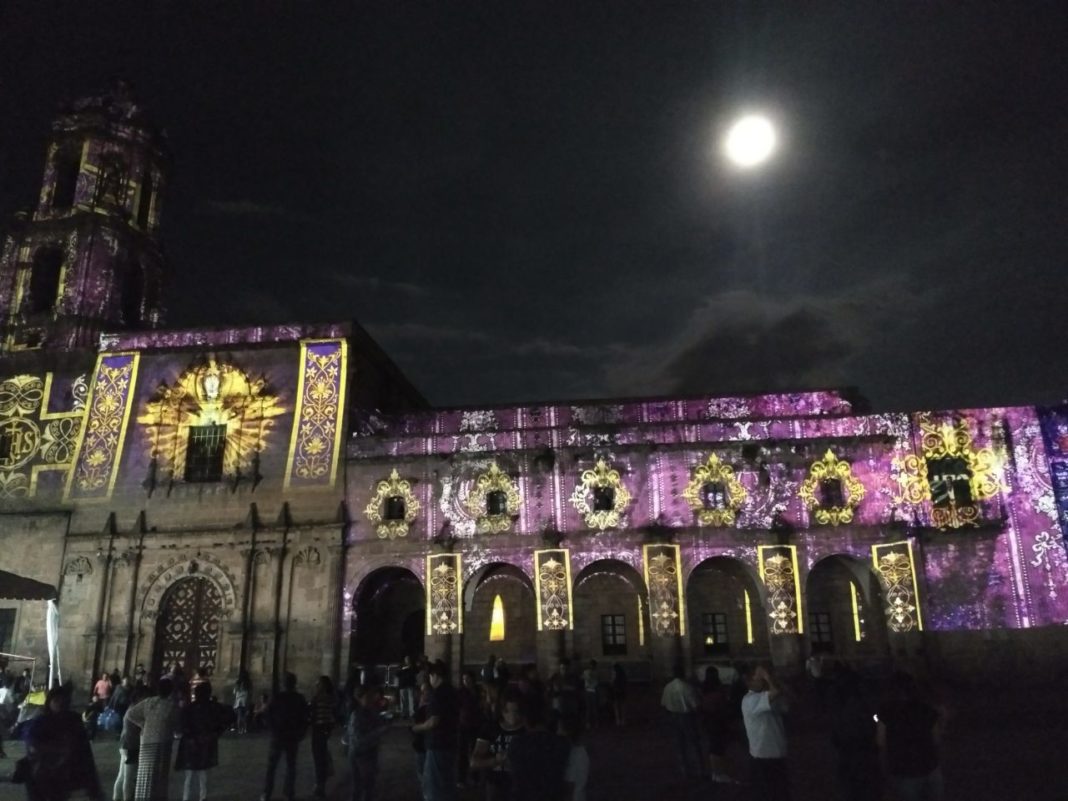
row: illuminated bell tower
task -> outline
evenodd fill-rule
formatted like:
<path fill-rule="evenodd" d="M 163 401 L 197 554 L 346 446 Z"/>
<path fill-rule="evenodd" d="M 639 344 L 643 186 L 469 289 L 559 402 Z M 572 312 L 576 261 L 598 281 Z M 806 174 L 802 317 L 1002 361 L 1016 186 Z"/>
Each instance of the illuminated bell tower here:
<path fill-rule="evenodd" d="M 153 126 L 132 97 L 127 83 L 119 81 L 107 93 L 81 99 L 62 109 L 52 126 L 38 205 L 32 214 L 19 214 L 0 249 L 0 350 L 94 347 L 101 330 L 156 328 L 162 321 L 161 286 L 163 259 L 159 237 L 161 195 L 166 183 L 170 161 L 164 134 Z"/>

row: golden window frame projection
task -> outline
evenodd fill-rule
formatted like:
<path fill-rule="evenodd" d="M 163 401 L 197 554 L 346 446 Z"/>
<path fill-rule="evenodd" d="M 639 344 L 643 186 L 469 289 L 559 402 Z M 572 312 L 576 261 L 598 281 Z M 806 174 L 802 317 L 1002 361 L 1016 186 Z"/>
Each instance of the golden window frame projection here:
<path fill-rule="evenodd" d="M 475 520 L 477 533 L 483 534 L 502 533 L 510 529 L 515 518 L 520 513 L 521 499 L 517 483 L 512 477 L 501 471 L 497 463 L 493 462 L 487 470 L 476 477 L 474 484 L 464 503 L 465 510 Z M 501 514 L 489 514 L 487 506 L 487 499 L 492 492 L 500 492 L 504 494 L 506 510 Z"/>
<path fill-rule="evenodd" d="M 808 477 L 801 483 L 797 494 L 819 524 L 836 526 L 851 523 L 855 513 L 866 493 L 864 486 L 853 474 L 850 462 L 837 457 L 829 448 L 822 458 L 811 465 Z M 827 480 L 840 480 L 843 491 L 843 504 L 839 506 L 823 506 L 818 496 L 821 482 Z"/>
<path fill-rule="evenodd" d="M 748 496 L 745 489 L 737 478 L 732 467 L 722 462 L 716 454 L 711 454 L 705 462 L 694 468 L 689 482 L 681 495 L 694 512 L 701 525 L 724 526 L 733 525 Z M 710 508 L 706 506 L 703 497 L 704 486 L 710 483 L 719 483 L 723 485 L 726 496 L 726 505 L 721 508 Z"/>
<path fill-rule="evenodd" d="M 379 481 L 369 502 L 364 510 L 365 516 L 375 528 L 377 536 L 382 539 L 394 539 L 400 537 L 406 537 L 412 524 L 417 518 L 421 505 L 415 496 L 410 481 L 401 477 L 395 467 L 387 479 Z M 385 519 L 385 507 L 387 500 L 392 497 L 399 497 L 403 499 L 405 512 L 402 519 Z"/>
<path fill-rule="evenodd" d="M 610 528 L 619 528 L 622 521 L 622 517 L 630 502 L 631 495 L 624 485 L 619 471 L 609 466 L 603 458 L 598 458 L 593 469 L 583 470 L 579 482 L 570 498 L 571 504 L 582 517 L 589 528 L 604 531 Z M 613 502 L 611 510 L 595 510 L 589 499 L 597 488 L 609 488 L 613 490 Z"/>

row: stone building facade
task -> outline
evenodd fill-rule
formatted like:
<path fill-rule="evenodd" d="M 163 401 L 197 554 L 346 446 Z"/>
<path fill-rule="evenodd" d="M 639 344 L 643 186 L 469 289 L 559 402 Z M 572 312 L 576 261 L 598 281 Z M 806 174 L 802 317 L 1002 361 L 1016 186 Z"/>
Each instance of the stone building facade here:
<path fill-rule="evenodd" d="M 355 665 L 384 666 L 421 651 L 470 667 L 493 655 L 550 669 L 562 655 L 625 663 L 632 678 L 663 676 L 674 664 L 763 659 L 794 669 L 813 650 L 866 663 L 927 655 L 964 664 L 1009 667 L 1058 648 L 1068 616 L 1068 409 L 1027 407 L 872 415 L 837 391 L 433 410 L 356 324 L 163 330 L 159 217 L 169 166 L 165 140 L 122 86 L 64 110 L 52 131 L 39 207 L 12 227 L 0 257 L 0 567 L 59 587 L 61 670 L 81 684 L 103 669 L 201 667 L 228 681 L 245 667 L 262 687 L 286 672 L 343 677 Z M 43 603 L 0 600 L 0 650 L 45 657 Z"/>

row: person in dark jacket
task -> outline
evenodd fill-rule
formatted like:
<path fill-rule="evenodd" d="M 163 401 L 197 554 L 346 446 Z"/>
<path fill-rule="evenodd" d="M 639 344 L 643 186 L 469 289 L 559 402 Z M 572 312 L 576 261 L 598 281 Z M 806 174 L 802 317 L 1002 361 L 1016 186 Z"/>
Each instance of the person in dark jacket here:
<path fill-rule="evenodd" d="M 328 676 L 321 676 L 316 687 L 316 693 L 311 702 L 311 747 L 315 773 L 315 798 L 325 798 L 326 779 L 333 773 L 328 745 L 329 737 L 335 721 L 336 700 L 333 683 Z"/>
<path fill-rule="evenodd" d="M 102 793 L 88 737 L 79 715 L 70 711 L 70 690 L 66 687 L 56 687 L 49 691 L 44 710 L 29 726 L 26 737 L 27 757 L 30 763 L 30 770 L 26 785 L 29 801 L 67 801 L 75 791 L 84 790 L 91 799 L 102 799 Z"/>
<path fill-rule="evenodd" d="M 183 801 L 191 801 L 192 788 L 195 777 L 199 785 L 199 801 L 205 801 L 207 794 L 207 771 L 218 765 L 218 737 L 231 726 L 234 716 L 232 710 L 212 700 L 210 682 L 204 680 L 193 688 L 193 701 L 182 710 L 180 727 L 181 739 L 178 747 L 175 768 L 186 772 L 183 793 Z"/>
<path fill-rule="evenodd" d="M 378 753 L 382 738 L 388 730 L 388 725 L 378 712 L 381 696 L 377 687 L 361 685 L 354 690 L 354 701 L 348 723 L 348 752 L 350 767 L 352 774 L 352 801 L 371 801 L 378 770 Z"/>
<path fill-rule="evenodd" d="M 304 696 L 296 691 L 297 680 L 294 674 L 286 673 L 284 679 L 284 690 L 276 694 L 268 703 L 265 716 L 270 735 L 270 742 L 265 787 L 261 801 L 270 801 L 273 793 L 275 775 L 279 762 L 284 754 L 286 761 L 286 769 L 283 792 L 287 801 L 293 801 L 295 795 L 296 761 L 299 742 L 305 736 L 309 715 L 309 708 Z"/>

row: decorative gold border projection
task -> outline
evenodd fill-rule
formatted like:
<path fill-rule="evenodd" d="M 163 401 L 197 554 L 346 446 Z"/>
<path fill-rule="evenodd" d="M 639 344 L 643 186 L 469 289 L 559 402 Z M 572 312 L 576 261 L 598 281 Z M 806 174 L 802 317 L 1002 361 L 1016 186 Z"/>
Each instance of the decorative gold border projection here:
<path fill-rule="evenodd" d="M 603 458 L 598 458 L 593 469 L 589 469 L 582 472 L 579 485 L 575 489 L 570 499 L 571 504 L 583 518 L 587 526 L 601 531 L 619 527 L 622 517 L 631 499 L 631 494 L 623 484 L 619 471 L 609 466 Z M 596 488 L 610 488 L 614 490 L 613 509 L 595 511 L 590 501 L 591 496 Z"/>
<path fill-rule="evenodd" d="M 771 633 L 775 635 L 800 634 L 804 632 L 804 625 L 796 547 L 792 545 L 758 546 L 759 572 L 768 592 L 769 617 L 771 621 Z"/>
<path fill-rule="evenodd" d="M 285 487 L 334 487 L 341 451 L 348 368 L 348 341 L 343 339 L 301 340 L 300 365 L 295 413 L 288 457 Z"/>
<path fill-rule="evenodd" d="M 977 525 L 981 513 L 977 502 L 995 497 L 1001 489 L 994 452 L 989 448 L 975 449 L 967 420 L 963 418 L 937 425 L 927 412 L 916 417 L 921 433 L 922 458 L 915 454 L 894 458 L 893 465 L 896 470 L 895 478 L 901 489 L 901 494 L 895 501 L 915 505 L 933 501 L 928 475 L 927 461 L 945 458 L 958 458 L 964 460 L 970 472 L 970 484 L 973 503 L 931 507 L 932 525 L 941 530 Z"/>
<path fill-rule="evenodd" d="M 462 576 L 462 562 L 460 553 L 427 554 L 426 561 L 426 635 L 462 634 L 463 630 L 463 613 L 460 589 Z"/>
<path fill-rule="evenodd" d="M 393 539 L 407 536 L 410 527 L 417 517 L 421 507 L 413 492 L 409 481 L 400 477 L 395 467 L 388 478 L 377 483 L 373 496 L 363 511 L 366 517 L 374 526 L 377 536 L 383 539 Z M 388 520 L 384 518 L 384 507 L 387 499 L 396 496 L 403 498 L 405 510 L 404 519 Z"/>
<path fill-rule="evenodd" d="M 887 623 L 892 632 L 901 633 L 917 630 L 922 631 L 923 627 L 911 541 L 902 541 L 871 546 L 873 566 L 883 585 L 885 593 Z"/>
<path fill-rule="evenodd" d="M 726 526 L 733 525 L 739 512 L 747 499 L 747 492 L 735 475 L 733 468 L 729 465 L 722 463 L 716 454 L 711 454 L 705 463 L 695 467 L 691 474 L 691 479 L 681 495 L 695 513 L 700 525 Z M 723 485 L 727 498 L 726 506 L 722 508 L 709 508 L 704 505 L 703 488 L 707 483 L 719 483 Z"/>
<path fill-rule="evenodd" d="M 643 548 L 644 576 L 649 593 L 650 617 L 654 633 L 659 636 L 685 635 L 685 604 L 682 583 L 679 546 L 675 544 L 645 544 Z"/>
<path fill-rule="evenodd" d="M 93 375 L 86 415 L 74 461 L 74 468 L 69 472 L 65 493 L 65 499 L 100 500 L 110 498 L 114 488 L 131 410 L 139 363 L 139 352 L 100 353 Z"/>
<path fill-rule="evenodd" d="M 512 525 L 514 518 L 519 514 L 521 502 L 518 486 L 515 480 L 501 471 L 497 463 L 493 462 L 487 471 L 478 475 L 471 490 L 464 503 L 465 510 L 475 520 L 477 533 L 499 533 L 507 531 Z M 506 500 L 506 513 L 493 515 L 487 512 L 487 498 L 489 494 L 496 491 L 503 492 Z"/>
<path fill-rule="evenodd" d="M 819 524 L 836 526 L 852 522 L 855 510 L 865 495 L 865 488 L 853 474 L 851 464 L 847 461 L 838 459 L 829 448 L 822 458 L 811 465 L 808 477 L 799 486 L 798 495 Z M 818 494 L 820 482 L 826 480 L 840 480 L 844 496 L 844 506 L 822 506 Z"/>
<path fill-rule="evenodd" d="M 555 631 L 574 628 L 573 614 L 570 557 L 568 549 L 546 549 L 534 551 L 535 586 L 537 597 L 537 629 Z"/>

